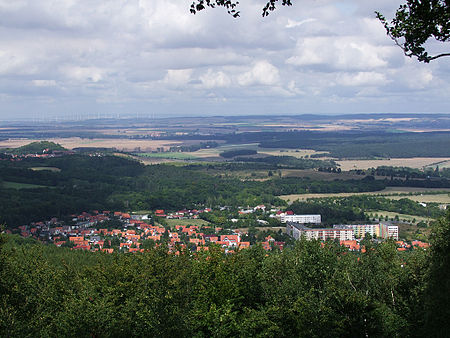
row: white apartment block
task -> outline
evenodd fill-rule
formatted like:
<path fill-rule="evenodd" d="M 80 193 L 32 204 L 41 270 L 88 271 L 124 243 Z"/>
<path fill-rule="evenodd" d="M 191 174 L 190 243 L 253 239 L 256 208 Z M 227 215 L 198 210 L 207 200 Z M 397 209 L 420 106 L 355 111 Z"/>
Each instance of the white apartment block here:
<path fill-rule="evenodd" d="M 398 240 L 398 236 L 399 232 L 398 230 L 398 226 L 390 225 L 384 225 L 384 224 L 382 225 L 387 227 L 387 238 L 391 238 L 395 240 Z"/>
<path fill-rule="evenodd" d="M 376 236 L 378 238 L 384 238 L 382 239 L 393 238 L 394 240 L 398 240 L 398 226 L 394 225 L 390 225 L 385 223 L 380 223 L 376 224 L 367 224 L 345 225 L 335 225 L 334 228 L 342 228 L 353 229 L 355 238 L 364 238 L 369 233 L 372 237 Z"/>
<path fill-rule="evenodd" d="M 297 223 L 306 224 L 320 224 L 321 222 L 321 216 L 320 214 L 314 215 L 292 215 L 282 214 L 281 213 L 280 218 L 281 223 L 293 222 Z"/>
<path fill-rule="evenodd" d="M 340 241 L 349 240 L 354 240 L 354 233 L 353 229 L 349 228 L 336 228 L 320 228 L 316 229 L 312 228 L 308 228 L 300 224 L 288 222 L 286 228 L 286 233 L 296 239 L 300 239 L 303 235 L 307 240 L 313 240 L 313 239 L 325 241 L 329 239 L 334 240 L 336 239 Z"/>

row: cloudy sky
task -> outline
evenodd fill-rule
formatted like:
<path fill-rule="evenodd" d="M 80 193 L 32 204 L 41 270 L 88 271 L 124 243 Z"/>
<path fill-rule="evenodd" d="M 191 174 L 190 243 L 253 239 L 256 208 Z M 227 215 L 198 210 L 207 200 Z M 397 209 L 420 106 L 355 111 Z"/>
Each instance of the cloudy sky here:
<path fill-rule="evenodd" d="M 135 114 L 139 116 L 277 114 L 387 112 L 450 112 L 450 58 L 443 58 L 426 65 L 405 57 L 386 35 L 382 26 L 375 18 L 374 11 L 378 10 L 390 18 L 403 1 L 391 0 L 295 0 L 293 7 L 281 7 L 266 18 L 260 17 L 264 0 L 242 0 L 240 6 L 241 18 L 235 20 L 222 9 L 207 10 L 194 15 L 189 13 L 190 0 L 0 0 L 0 119 L 50 117 L 68 118 L 79 115 L 120 116 Z M 431 44 L 430 50 L 442 50 L 441 44 Z"/>

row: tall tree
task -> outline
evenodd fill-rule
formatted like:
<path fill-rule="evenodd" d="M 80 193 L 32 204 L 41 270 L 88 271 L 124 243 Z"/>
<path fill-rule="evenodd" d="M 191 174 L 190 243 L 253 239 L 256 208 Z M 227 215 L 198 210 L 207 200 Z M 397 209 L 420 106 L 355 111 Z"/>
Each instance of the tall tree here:
<path fill-rule="evenodd" d="M 406 56 L 412 57 L 416 57 L 419 61 L 427 63 L 438 58 L 446 56 L 450 56 L 450 53 L 443 53 L 432 56 L 428 54 L 424 45 L 428 40 L 433 38 L 438 41 L 443 42 L 449 41 L 450 37 L 450 0 L 407 0 L 407 3 L 400 6 L 391 22 L 389 22 L 381 13 L 376 12 L 377 17 L 383 24 L 387 33 L 404 52 Z"/>

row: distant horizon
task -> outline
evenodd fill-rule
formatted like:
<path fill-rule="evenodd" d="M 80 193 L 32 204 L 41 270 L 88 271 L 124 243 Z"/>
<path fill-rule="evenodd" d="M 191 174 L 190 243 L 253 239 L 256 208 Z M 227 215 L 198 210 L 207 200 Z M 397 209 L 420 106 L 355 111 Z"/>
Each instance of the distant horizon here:
<path fill-rule="evenodd" d="M 374 12 L 378 11 L 390 19 L 404 0 L 380 0 L 376 2 L 349 0 L 295 2 L 291 7 L 280 6 L 266 18 L 260 17 L 264 1 L 249 0 L 239 5 L 241 17 L 235 20 L 223 8 L 209 9 L 192 16 L 189 10 L 190 2 L 174 0 L 128 1 L 111 0 L 106 3 L 100 2 L 78 1 L 23 0 L 3 4 L 0 8 L 0 41 L 2 48 L 0 55 L 0 121 L 43 121 L 92 119 L 96 116 L 121 118 L 141 116 L 158 118 L 173 117 L 323 114 L 329 115 L 386 112 L 450 113 L 450 58 L 440 58 L 427 64 L 405 56 L 403 52 L 389 37 Z M 444 52 L 446 44 L 430 40 L 426 47 L 430 54 Z"/>
<path fill-rule="evenodd" d="M 37 116 L 34 118 L 3 118 L 0 114 L 0 123 L 28 122 L 33 123 L 47 122 L 51 121 L 56 122 L 73 122 L 94 120 L 134 120 L 138 121 L 159 120 L 178 118 L 219 118 L 223 117 L 246 118 L 263 118 L 272 117 L 275 119 L 285 117 L 300 117 L 334 118 L 343 117 L 350 118 L 354 116 L 362 116 L 381 117 L 388 116 L 395 117 L 410 116 L 414 117 L 419 115 L 431 117 L 433 116 L 440 117 L 450 116 L 450 112 L 436 112 L 432 113 L 412 112 L 396 112 L 392 113 L 386 112 L 357 112 L 353 113 L 322 113 L 324 114 L 315 113 L 269 114 L 227 114 L 205 115 L 200 114 L 196 115 L 186 115 L 178 114 L 158 116 L 158 114 L 132 113 L 98 113 L 61 116 Z"/>

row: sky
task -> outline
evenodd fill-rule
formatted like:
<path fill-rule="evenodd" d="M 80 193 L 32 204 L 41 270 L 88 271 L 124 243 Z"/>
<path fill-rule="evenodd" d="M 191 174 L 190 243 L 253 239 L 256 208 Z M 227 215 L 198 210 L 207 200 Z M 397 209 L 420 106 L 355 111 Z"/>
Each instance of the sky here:
<path fill-rule="evenodd" d="M 280 7 L 265 18 L 260 17 L 265 0 L 243 0 L 239 6 L 241 17 L 234 20 L 223 8 L 210 9 L 193 15 L 189 12 L 190 0 L 0 0 L 0 120 L 60 118 L 137 116 L 142 117 L 231 115 L 267 114 L 272 115 L 302 114 L 383 113 L 450 113 L 450 57 L 438 59 L 428 64 L 404 56 L 402 50 L 387 37 L 383 27 L 373 14 L 376 9 L 391 19 L 402 0 L 294 0 L 292 7 Z M 449 44 L 430 43 L 429 51 L 449 50 Z"/>

